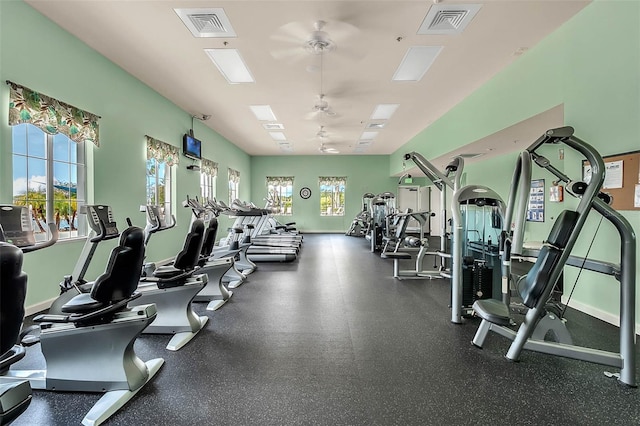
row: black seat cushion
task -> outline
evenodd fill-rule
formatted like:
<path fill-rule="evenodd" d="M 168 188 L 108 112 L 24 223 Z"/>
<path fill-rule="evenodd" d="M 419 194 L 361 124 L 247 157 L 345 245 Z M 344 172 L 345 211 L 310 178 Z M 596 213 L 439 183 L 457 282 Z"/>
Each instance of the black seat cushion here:
<path fill-rule="evenodd" d="M 24 307 L 24 303 L 26 295 L 27 279 L 27 275 L 22 271 L 23 255 L 22 251 L 14 245 L 4 242 L 0 242 L 0 356 L 9 350 L 17 343 L 25 312 Z"/>
<path fill-rule="evenodd" d="M 158 278 L 165 279 L 171 278 L 180 275 L 185 271 L 178 269 L 171 265 L 159 266 L 154 272 L 153 275 Z"/>
<path fill-rule="evenodd" d="M 86 313 L 95 311 L 105 306 L 105 304 L 96 300 L 92 298 L 90 293 L 80 293 L 64 304 L 62 308 L 62 312 L 69 313 Z"/>
<path fill-rule="evenodd" d="M 553 246 L 561 249 L 565 248 L 579 216 L 577 212 L 569 210 L 564 210 L 557 218 L 550 232 L 547 243 Z"/>
<path fill-rule="evenodd" d="M 65 304 L 61 309 L 63 313 L 87 313 L 126 299 L 130 298 L 137 288 L 141 273 L 144 256 L 144 231 L 137 227 L 129 227 L 120 236 L 119 245 L 112 250 L 104 273 L 99 276 L 94 282 L 90 293 L 78 295 Z M 90 302 L 90 298 L 96 302 Z"/>
<path fill-rule="evenodd" d="M 201 219 L 197 219 L 192 224 L 190 232 L 187 235 L 182 249 L 176 256 L 174 264 L 175 268 L 187 271 L 194 269 L 198 262 L 204 238 L 204 223 Z"/>
<path fill-rule="evenodd" d="M 494 299 L 482 299 L 474 302 L 473 307 L 476 314 L 481 318 L 497 325 L 506 326 L 510 326 L 510 314 L 508 306 L 501 301 Z"/>
<path fill-rule="evenodd" d="M 209 222 L 206 228 L 203 241 L 201 252 L 201 258 L 208 258 L 211 254 L 215 245 L 217 234 L 218 226 L 219 226 L 217 218 L 212 218 Z"/>
<path fill-rule="evenodd" d="M 563 251 L 550 246 L 544 246 L 540 251 L 539 255 L 535 263 L 524 279 L 524 284 L 519 291 L 525 305 L 530 308 L 534 307 L 547 286 L 556 284 L 550 282 L 550 278 L 551 274 L 556 267 Z"/>
<path fill-rule="evenodd" d="M 381 258 L 398 259 L 411 259 L 412 257 L 409 253 L 401 252 L 386 252 L 381 254 Z"/>

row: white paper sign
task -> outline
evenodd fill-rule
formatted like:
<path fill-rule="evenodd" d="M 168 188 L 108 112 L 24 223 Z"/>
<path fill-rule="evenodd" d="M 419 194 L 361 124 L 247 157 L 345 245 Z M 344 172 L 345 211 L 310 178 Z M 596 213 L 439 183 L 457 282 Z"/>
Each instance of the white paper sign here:
<path fill-rule="evenodd" d="M 640 208 L 640 184 L 636 184 L 635 186 L 634 203 L 634 207 L 636 208 Z"/>
<path fill-rule="evenodd" d="M 607 189 L 622 188 L 623 184 L 623 160 L 618 161 L 610 162 L 605 163 L 605 179 L 602 188 Z"/>

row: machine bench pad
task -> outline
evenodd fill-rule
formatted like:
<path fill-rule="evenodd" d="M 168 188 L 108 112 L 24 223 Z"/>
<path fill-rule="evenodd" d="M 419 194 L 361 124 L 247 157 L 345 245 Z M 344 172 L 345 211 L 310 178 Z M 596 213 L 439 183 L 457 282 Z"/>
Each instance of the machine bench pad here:
<path fill-rule="evenodd" d="M 497 325 L 506 326 L 510 326 L 510 316 L 509 307 L 501 301 L 493 299 L 484 299 L 482 300 L 478 300 L 473 304 L 473 308 L 477 315 L 482 319 Z"/>

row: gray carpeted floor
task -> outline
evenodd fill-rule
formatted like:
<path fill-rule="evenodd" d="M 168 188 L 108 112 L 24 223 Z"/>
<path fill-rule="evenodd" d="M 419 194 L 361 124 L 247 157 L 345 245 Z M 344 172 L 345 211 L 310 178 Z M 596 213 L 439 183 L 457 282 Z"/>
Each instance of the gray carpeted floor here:
<path fill-rule="evenodd" d="M 625 388 L 603 374 L 607 367 L 525 351 L 519 364 L 504 360 L 509 341 L 492 333 L 483 351 L 469 344 L 480 321 L 471 319 L 461 326 L 449 322 L 449 287 L 446 281 L 413 280 L 397 281 L 392 278 L 392 263 L 370 252 L 365 239 L 334 235 L 306 235 L 299 259 L 292 263 L 263 263 L 222 309 L 209 314 L 200 303 L 195 310 L 211 318 L 205 329 L 183 349 L 175 353 L 164 349 L 169 336 L 142 336 L 134 346 L 142 360 L 161 357 L 167 361 L 155 379 L 106 424 L 113 425 L 427 425 L 569 425 L 640 424 L 640 390 Z M 14 425 L 73 425 L 78 423 L 101 395 L 34 391 L 33 403 Z M 606 350 L 617 350 L 617 328 L 571 310 L 567 314 L 575 342 Z M 30 349 L 23 365 L 44 365 L 37 346 Z"/>

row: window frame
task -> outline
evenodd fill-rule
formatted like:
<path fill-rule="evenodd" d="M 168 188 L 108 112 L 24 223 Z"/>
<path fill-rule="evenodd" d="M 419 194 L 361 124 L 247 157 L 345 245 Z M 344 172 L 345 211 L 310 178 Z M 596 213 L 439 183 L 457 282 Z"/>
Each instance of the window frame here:
<path fill-rule="evenodd" d="M 340 217 L 345 215 L 346 203 L 346 195 L 347 177 L 320 177 L 318 181 L 320 209 L 320 216 L 325 217 Z M 330 198 L 329 206 L 325 209 L 323 209 L 323 204 L 326 203 L 328 193 L 332 194 L 328 197 Z M 329 188 L 331 190 L 324 189 L 323 191 L 323 187 Z"/>
<path fill-rule="evenodd" d="M 268 198 L 271 198 L 271 194 L 274 193 L 280 202 L 274 208 L 273 213 L 282 216 L 293 216 L 293 193 L 294 177 L 266 177 L 266 185 L 268 194 Z M 285 194 L 289 193 L 289 195 Z"/>
<path fill-rule="evenodd" d="M 216 175 L 204 172 L 200 172 L 200 189 L 201 197 L 204 202 L 215 199 L 216 197 L 216 189 L 217 177 Z"/>
<path fill-rule="evenodd" d="M 174 165 L 168 165 L 167 162 L 161 161 L 155 158 L 147 158 L 145 165 L 145 185 L 146 201 L 147 205 L 153 205 L 162 207 L 162 211 L 166 223 L 168 224 L 172 222 L 171 218 L 174 204 L 173 199 L 173 192 L 172 188 L 174 180 Z M 149 165 L 151 161 L 156 163 L 154 178 L 151 178 L 155 181 L 153 186 L 156 195 L 155 204 L 150 197 L 149 186 Z M 159 190 L 161 186 L 159 180 L 159 173 L 162 168 L 158 165 L 161 164 L 164 166 L 164 204 L 160 204 Z"/>
<path fill-rule="evenodd" d="M 239 193 L 240 175 L 238 171 L 228 168 L 228 176 L 229 206 L 233 203 L 234 200 L 239 199 Z"/>
<path fill-rule="evenodd" d="M 63 133 L 50 134 L 30 123 L 21 123 L 10 127 L 12 131 L 11 139 L 12 143 L 11 151 L 12 165 L 12 203 L 16 205 L 28 205 L 32 209 L 36 240 L 41 241 L 48 238 L 48 232 L 47 223 L 57 223 L 59 241 L 81 239 L 86 237 L 88 229 L 86 222 L 79 219 L 81 207 L 87 203 L 88 190 L 87 185 L 87 149 L 85 143 L 77 143 Z M 37 198 L 28 196 L 41 191 L 31 191 L 30 160 L 43 161 L 45 169 L 44 196 L 44 204 L 36 205 Z M 20 158 L 25 165 L 26 187 L 22 204 L 19 199 L 22 195 L 16 193 L 15 182 L 21 177 L 16 177 L 16 163 Z M 30 153 L 30 136 L 37 132 L 44 144 L 44 156 Z M 68 168 L 68 182 L 55 183 L 55 171 L 57 164 Z M 18 129 L 24 129 L 24 152 L 18 152 L 16 148 L 18 143 L 16 134 Z M 66 159 L 59 158 L 55 150 L 61 138 L 66 144 Z M 65 213 L 56 208 L 61 206 L 60 202 L 69 206 Z M 73 198 L 72 183 L 75 170 L 75 199 Z M 60 197 L 66 183 L 68 196 Z M 60 228 L 63 219 L 67 224 L 66 228 Z M 72 154 L 71 149 L 75 149 L 75 160 Z M 45 212 L 43 216 L 40 212 L 43 206 Z M 75 202 L 75 210 L 72 208 Z"/>

